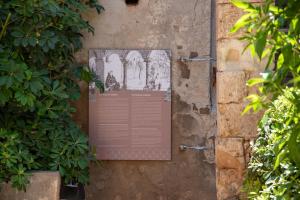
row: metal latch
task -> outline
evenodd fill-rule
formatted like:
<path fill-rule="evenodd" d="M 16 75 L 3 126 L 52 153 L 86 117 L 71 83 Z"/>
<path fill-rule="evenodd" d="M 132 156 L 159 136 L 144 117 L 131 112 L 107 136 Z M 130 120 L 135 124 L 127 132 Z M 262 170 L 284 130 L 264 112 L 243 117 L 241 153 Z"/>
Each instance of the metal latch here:
<path fill-rule="evenodd" d="M 216 59 L 209 56 L 205 56 L 189 57 L 185 57 L 181 56 L 178 60 L 182 62 L 186 62 L 199 61 L 216 61 Z"/>
<path fill-rule="evenodd" d="M 184 151 L 185 151 L 189 149 L 197 151 L 201 151 L 209 149 L 208 147 L 204 146 L 189 146 L 182 144 L 179 146 L 179 150 Z"/>

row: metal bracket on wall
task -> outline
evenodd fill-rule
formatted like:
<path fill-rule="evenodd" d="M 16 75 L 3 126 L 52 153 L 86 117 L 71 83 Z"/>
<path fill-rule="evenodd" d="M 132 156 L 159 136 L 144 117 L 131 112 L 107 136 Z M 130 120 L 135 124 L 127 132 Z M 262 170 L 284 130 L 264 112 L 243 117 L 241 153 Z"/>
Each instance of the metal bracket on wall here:
<path fill-rule="evenodd" d="M 205 56 L 191 57 L 193 58 L 189 57 L 185 57 L 181 56 L 178 60 L 182 62 L 186 62 L 201 61 L 199 62 L 204 61 L 216 61 L 216 59 L 209 56 Z"/>
<path fill-rule="evenodd" d="M 189 149 L 193 150 L 198 151 L 208 150 L 209 148 L 205 146 L 189 146 L 182 144 L 180 145 L 179 146 L 179 150 L 181 151 L 185 151 Z"/>

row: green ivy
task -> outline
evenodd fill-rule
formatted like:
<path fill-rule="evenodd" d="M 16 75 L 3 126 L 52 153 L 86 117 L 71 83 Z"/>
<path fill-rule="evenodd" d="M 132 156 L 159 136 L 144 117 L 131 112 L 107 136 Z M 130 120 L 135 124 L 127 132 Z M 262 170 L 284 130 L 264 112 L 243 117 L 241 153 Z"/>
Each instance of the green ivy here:
<path fill-rule="evenodd" d="M 300 4 L 299 0 L 291 0 L 287 1 L 283 0 L 278 0 L 280 5 L 285 4 L 287 5 L 283 7 L 274 5 L 274 0 L 265 0 L 259 4 L 249 3 L 239 0 L 230 0 L 233 4 L 244 11 L 245 13 L 235 24 L 231 31 L 235 32 L 241 29 L 243 33 L 240 39 L 246 42 L 246 48 L 251 49 L 252 55 L 261 59 L 265 58 L 267 61 L 264 72 L 261 77 L 254 78 L 248 81 L 248 85 L 251 86 L 258 85 L 259 93 L 250 95 L 247 99 L 251 102 L 246 109 L 246 111 L 252 110 L 257 111 L 264 107 L 279 95 L 283 94 L 283 90 L 288 86 L 300 87 Z M 276 68 L 273 67 L 275 63 Z"/>
<path fill-rule="evenodd" d="M 81 79 L 88 81 L 96 81 L 95 76 L 87 67 L 75 62 L 73 55 L 82 48 L 82 31 L 94 32 L 92 26 L 82 17 L 82 13 L 90 11 L 89 8 L 95 8 L 98 13 L 104 9 L 94 0 L 5 0 L 0 2 L 0 183 L 11 181 L 12 185 L 20 189 L 25 189 L 31 171 L 38 170 L 58 170 L 66 183 L 75 182 L 84 184 L 88 183 L 88 163 L 93 157 L 90 151 L 86 134 L 82 132 L 72 119 L 72 114 L 75 110 L 70 103 L 80 97 L 80 91 L 77 82 Z M 103 86 L 97 82 L 100 90 Z"/>
<path fill-rule="evenodd" d="M 299 102 L 300 94 L 300 89 L 289 88 L 284 90 L 284 95 L 278 97 L 266 111 L 259 125 L 259 133 L 254 145 L 252 147 L 252 156 L 248 168 L 248 172 L 243 189 L 248 193 L 250 199 L 288 199 L 300 199 L 300 134 L 299 136 L 300 128 L 299 120 L 300 118 L 300 106 Z"/>

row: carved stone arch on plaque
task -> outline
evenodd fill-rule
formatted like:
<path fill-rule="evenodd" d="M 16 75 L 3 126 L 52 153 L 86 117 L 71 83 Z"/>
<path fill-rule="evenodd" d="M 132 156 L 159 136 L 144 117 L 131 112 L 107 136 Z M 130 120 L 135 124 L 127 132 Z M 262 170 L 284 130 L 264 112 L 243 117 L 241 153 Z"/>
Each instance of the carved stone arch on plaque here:
<path fill-rule="evenodd" d="M 149 53 L 148 57 L 148 61 L 147 78 L 148 76 L 147 85 L 150 90 L 168 91 L 170 88 L 170 59 L 168 53 L 164 50 L 153 50 Z"/>
<path fill-rule="evenodd" d="M 106 55 L 103 57 L 104 67 L 104 78 L 103 83 L 104 81 L 105 89 L 106 91 L 119 90 L 123 88 L 124 84 L 124 67 L 122 62 L 118 54 L 117 53 L 113 53 L 113 54 Z"/>
<path fill-rule="evenodd" d="M 144 59 L 139 51 L 133 50 L 128 53 L 125 59 L 126 71 L 126 85 L 127 89 L 132 90 L 143 90 L 146 86 L 146 63 L 144 60 Z"/>

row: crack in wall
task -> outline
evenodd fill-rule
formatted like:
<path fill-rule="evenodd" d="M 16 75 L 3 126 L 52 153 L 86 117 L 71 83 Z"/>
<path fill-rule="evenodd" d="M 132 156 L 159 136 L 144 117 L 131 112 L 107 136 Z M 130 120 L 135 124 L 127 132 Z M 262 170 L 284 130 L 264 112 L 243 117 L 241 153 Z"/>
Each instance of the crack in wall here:
<path fill-rule="evenodd" d="M 196 9 L 198 5 L 199 1 L 200 0 L 196 0 L 194 5 L 193 14 L 194 12 L 192 23 L 192 27 L 194 27 L 194 25 L 197 15 Z"/>

